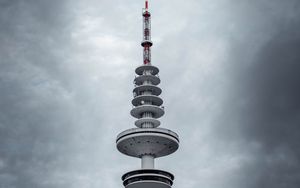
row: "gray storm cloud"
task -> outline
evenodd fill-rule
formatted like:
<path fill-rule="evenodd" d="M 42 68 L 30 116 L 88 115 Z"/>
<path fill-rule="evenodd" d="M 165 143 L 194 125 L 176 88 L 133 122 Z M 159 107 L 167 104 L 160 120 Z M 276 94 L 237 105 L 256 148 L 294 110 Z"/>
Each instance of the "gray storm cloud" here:
<path fill-rule="evenodd" d="M 279 28 L 275 35 L 265 44 L 253 59 L 252 65 L 240 66 L 239 75 L 234 78 L 236 87 L 231 94 L 230 100 L 226 103 L 232 111 L 226 114 L 226 116 L 237 117 L 236 121 L 229 120 L 228 125 L 222 129 L 227 129 L 225 132 L 230 135 L 230 131 L 234 132 L 238 132 L 237 136 L 243 141 L 241 145 L 245 150 L 249 150 L 250 156 L 253 155 L 253 161 L 246 165 L 241 169 L 241 173 L 245 175 L 245 181 L 240 184 L 244 187 L 296 187 L 300 185 L 299 166 L 300 160 L 299 141 L 300 135 L 299 126 L 300 102 L 299 98 L 300 90 L 298 86 L 300 82 L 299 72 L 300 68 L 299 64 L 300 56 L 298 52 L 300 48 L 300 39 L 299 35 L 300 27 L 292 25 L 281 29 Z M 249 175 L 253 177 L 248 180 Z"/>
<path fill-rule="evenodd" d="M 300 135 L 299 126 L 300 102 L 299 98 L 300 90 L 298 86 L 300 82 L 300 78 L 299 74 L 300 68 L 299 64 L 300 56 L 299 52 L 300 46 L 300 38 L 299 13 L 295 10 L 299 10 L 299 3 L 289 1 L 289 3 L 280 3 L 276 6 L 272 5 L 273 9 L 265 9 L 264 18 L 269 21 L 272 29 L 259 30 L 248 36 L 249 40 L 242 41 L 232 49 L 233 59 L 234 63 L 230 66 L 232 90 L 228 92 L 223 108 L 228 108 L 229 110 L 221 114 L 221 126 L 216 127 L 219 136 L 223 137 L 224 140 L 236 143 L 240 153 L 245 153 L 246 157 L 244 164 L 236 172 L 240 174 L 236 182 L 239 187 L 297 187 L 300 185 L 299 178 L 300 165 L 299 156 L 299 141 Z M 262 41 L 256 41 L 257 35 L 266 35 L 265 40 L 259 49 L 252 48 Z M 250 57 L 248 53 L 255 49 L 254 55 Z M 284 12 L 286 16 L 278 15 L 275 12 Z"/>
<path fill-rule="evenodd" d="M 160 73 L 166 110 L 166 115 L 162 121 L 162 126 L 176 131 L 181 137 L 180 150 L 175 154 L 158 160 L 156 165 L 175 174 L 174 188 L 178 187 L 193 188 L 204 187 L 215 188 L 220 187 L 295 188 L 300 186 L 300 99 L 300 73 L 300 3 L 296 0 L 264 0 L 242 1 L 220 0 L 216 1 L 202 0 L 176 1 L 150 1 L 153 17 L 153 63 L 161 69 Z M 141 63 L 141 50 L 139 44 L 141 37 L 141 20 L 140 9 L 144 4 L 140 1 L 129 2 L 119 1 L 24 1 L 20 0 L 10 1 L 1 0 L 0 5 L 0 188 L 65 187 L 122 187 L 120 176 L 125 172 L 139 167 L 139 161 L 124 156 L 117 152 L 114 145 L 116 134 L 123 130 L 134 126 L 129 114 L 134 68 Z"/>

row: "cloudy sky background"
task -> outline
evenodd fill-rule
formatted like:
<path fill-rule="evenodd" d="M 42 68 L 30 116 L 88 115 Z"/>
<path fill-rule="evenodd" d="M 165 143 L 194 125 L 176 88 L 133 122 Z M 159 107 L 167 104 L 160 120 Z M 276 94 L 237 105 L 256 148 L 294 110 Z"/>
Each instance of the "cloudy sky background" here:
<path fill-rule="evenodd" d="M 300 0 L 213 0 L 169 0 L 157 1 L 151 0 L 150 5 L 152 14 L 153 64 L 159 67 L 166 115 L 162 119 L 162 127 L 172 129 L 180 135 L 181 143 L 179 150 L 172 155 L 156 160 L 156 167 L 175 173 L 174 188 L 267 188 L 298 188 L 300 184 L 300 51 Z M 77 1 L 45 0 L 0 0 L 0 188 L 114 188 L 123 187 L 120 178 L 123 173 L 140 168 L 140 161 L 121 154 L 115 149 L 115 138 L 118 133 L 134 126 L 134 120 L 130 115 L 134 73 L 134 69 L 142 63 L 141 33 L 141 10 L 144 0 L 81 0 Z"/>

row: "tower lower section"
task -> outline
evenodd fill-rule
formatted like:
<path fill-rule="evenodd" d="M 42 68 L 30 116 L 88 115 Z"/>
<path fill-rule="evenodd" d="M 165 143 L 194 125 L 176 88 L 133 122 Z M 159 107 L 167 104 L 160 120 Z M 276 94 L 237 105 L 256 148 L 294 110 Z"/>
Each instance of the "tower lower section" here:
<path fill-rule="evenodd" d="M 130 171 L 122 176 L 123 184 L 126 188 L 169 188 L 171 187 L 173 183 L 174 177 L 171 173 L 165 171 L 154 169 L 144 169 L 140 170 Z"/>

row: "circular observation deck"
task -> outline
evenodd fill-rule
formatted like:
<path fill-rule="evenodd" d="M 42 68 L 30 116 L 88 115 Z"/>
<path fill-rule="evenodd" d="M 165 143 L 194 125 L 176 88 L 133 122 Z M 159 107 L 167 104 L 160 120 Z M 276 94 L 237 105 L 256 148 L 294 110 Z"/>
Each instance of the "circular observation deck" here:
<path fill-rule="evenodd" d="M 155 128 L 159 126 L 160 125 L 160 121 L 156 119 L 148 117 L 146 118 L 141 118 L 135 121 L 135 125 L 140 128 L 142 128 L 142 126 L 143 124 L 148 122 L 152 123 L 153 127 Z"/>
<path fill-rule="evenodd" d="M 146 102 L 151 102 L 152 105 L 161 106 L 163 104 L 163 100 L 159 97 L 154 95 L 149 94 L 145 94 L 143 95 L 139 95 L 135 97 L 132 101 L 132 105 L 136 106 L 143 105 L 142 103 L 143 101 Z"/>
<path fill-rule="evenodd" d="M 135 70 L 136 74 L 139 75 L 143 75 L 143 73 L 147 70 L 148 72 L 149 70 L 152 75 L 155 75 L 159 73 L 159 69 L 156 67 L 152 65 L 144 65 L 137 67 Z"/>
<path fill-rule="evenodd" d="M 154 169 L 143 169 L 139 170 L 131 171 L 122 176 L 123 184 L 126 188 L 169 188 L 171 187 L 173 183 L 174 177 L 171 173 L 165 171 Z"/>
<path fill-rule="evenodd" d="M 174 132 L 170 130 L 162 128 L 132 128 L 134 129 L 129 129 L 119 134 L 116 139 L 117 149 L 122 153 L 129 156 L 140 158 L 144 155 L 152 155 L 156 158 L 168 155 L 175 152 L 179 146 L 179 139 L 178 135 Z"/>
<path fill-rule="evenodd" d="M 164 109 L 161 107 L 153 105 L 145 104 L 147 105 L 143 105 L 135 107 L 130 111 L 130 114 L 134 117 L 139 119 L 143 117 L 143 113 L 148 112 L 152 113 L 152 117 L 155 118 L 159 118 L 163 116 L 164 114 Z"/>
<path fill-rule="evenodd" d="M 144 84 L 146 85 L 141 85 L 136 87 L 133 89 L 133 93 L 135 93 L 139 95 L 140 95 L 141 92 L 149 91 L 150 92 L 154 95 L 159 96 L 162 92 L 162 91 L 159 87 L 152 85 L 148 84 L 150 85 Z"/>
<path fill-rule="evenodd" d="M 139 75 L 141 76 L 137 76 L 134 80 L 134 83 L 137 85 L 141 85 L 146 81 L 151 82 L 151 84 L 156 85 L 158 85 L 160 82 L 160 78 L 158 76 L 150 75 Z"/>

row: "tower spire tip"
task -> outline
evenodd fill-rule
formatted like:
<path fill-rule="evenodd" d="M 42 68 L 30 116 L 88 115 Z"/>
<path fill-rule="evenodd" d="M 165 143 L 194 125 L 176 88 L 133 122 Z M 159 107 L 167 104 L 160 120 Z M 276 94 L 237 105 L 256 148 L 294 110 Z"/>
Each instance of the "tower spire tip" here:
<path fill-rule="evenodd" d="M 148 10 L 148 5 L 149 7 L 148 3 L 148 0 L 145 0 L 145 9 Z"/>

